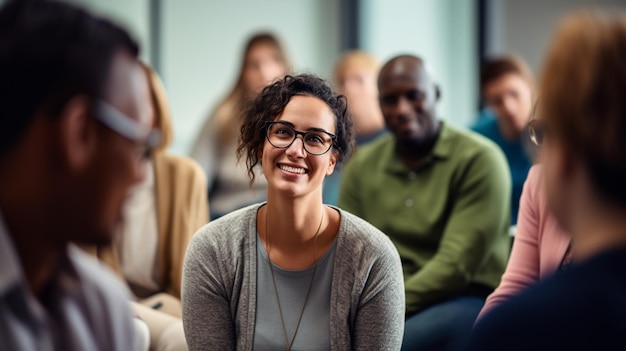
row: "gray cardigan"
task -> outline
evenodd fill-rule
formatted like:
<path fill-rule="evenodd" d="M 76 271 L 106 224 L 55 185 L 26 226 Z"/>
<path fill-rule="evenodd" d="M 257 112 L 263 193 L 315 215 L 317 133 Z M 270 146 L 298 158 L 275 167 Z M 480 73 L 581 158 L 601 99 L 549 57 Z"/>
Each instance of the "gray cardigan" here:
<path fill-rule="evenodd" d="M 194 236 L 187 250 L 184 266 L 182 288 L 183 322 L 186 337 L 190 350 L 251 350 L 253 345 L 256 305 L 256 273 L 257 235 L 256 224 L 257 210 L 264 204 L 256 204 L 234 212 L 204 226 Z M 388 237 L 365 221 L 340 209 L 341 219 L 337 240 L 336 255 L 331 291 L 330 335 L 331 350 L 400 350 L 404 326 L 405 301 L 402 269 L 399 255 Z"/>

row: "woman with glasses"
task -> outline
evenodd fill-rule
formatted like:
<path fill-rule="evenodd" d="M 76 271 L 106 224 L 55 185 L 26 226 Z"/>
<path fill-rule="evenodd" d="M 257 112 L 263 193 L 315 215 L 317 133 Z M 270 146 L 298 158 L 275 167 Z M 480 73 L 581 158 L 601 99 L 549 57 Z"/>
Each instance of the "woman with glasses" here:
<path fill-rule="evenodd" d="M 322 185 L 324 178 L 332 173 L 335 165 L 347 157 L 353 144 L 353 132 L 344 97 L 335 95 L 324 81 L 311 75 L 288 76 L 265 88 L 248 110 L 241 130 L 240 157 L 245 157 L 251 184 L 255 179 L 254 166 L 260 164 L 268 184 L 267 202 L 250 206 L 227 215 L 203 227 L 193 238 L 186 255 L 183 278 L 183 323 L 190 350 L 347 350 L 351 349 L 400 350 L 404 320 L 404 286 L 399 255 L 387 237 L 365 221 L 339 209 L 322 204 Z"/>
<path fill-rule="evenodd" d="M 571 14 L 562 21 L 549 48 L 540 85 L 541 97 L 539 105 L 542 127 L 534 136 L 544 136 L 541 150 L 542 174 L 541 190 L 554 217 L 572 235 L 572 264 L 489 313 L 476 325 L 470 350 L 626 350 L 626 218 L 626 100 L 623 95 L 626 90 L 626 12 L 617 10 L 610 13 L 582 11 Z"/>
<path fill-rule="evenodd" d="M 565 269 L 571 261 L 571 255 L 570 236 L 561 228 L 548 208 L 546 198 L 541 189 L 542 166 L 540 164 L 532 167 L 529 172 L 521 195 L 517 229 L 509 261 L 505 272 L 499 285 L 487 299 L 477 319 L 479 320 L 496 307 L 518 295 L 527 288 L 550 276 L 559 270 Z M 544 137 L 543 128 L 540 120 L 533 116 L 529 124 L 529 130 L 530 140 L 540 152 Z"/>

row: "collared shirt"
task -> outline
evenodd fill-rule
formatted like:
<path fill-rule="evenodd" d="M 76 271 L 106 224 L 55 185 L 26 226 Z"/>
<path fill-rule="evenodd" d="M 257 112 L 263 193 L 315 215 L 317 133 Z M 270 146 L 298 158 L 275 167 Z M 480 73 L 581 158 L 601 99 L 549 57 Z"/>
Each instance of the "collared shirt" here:
<path fill-rule="evenodd" d="M 0 349 L 5 350 L 36 350 L 40 351 L 65 350 L 131 350 L 134 339 L 131 310 L 128 303 L 129 299 L 123 288 L 115 277 L 98 266 L 97 262 L 72 245 L 68 245 L 66 255 L 56 271 L 42 298 L 38 300 L 30 291 L 11 237 L 0 212 L 0 313 Z"/>
<path fill-rule="evenodd" d="M 407 313 L 411 314 L 449 298 L 471 293 L 476 285 L 495 289 L 505 268 L 510 246 L 508 237 L 511 183 L 506 161 L 501 151 L 489 140 L 471 132 L 459 131 L 442 122 L 440 134 L 431 152 L 416 169 L 409 169 L 396 153 L 394 135 L 383 136 L 373 143 L 360 149 L 345 167 L 339 201 L 340 207 L 366 220 L 389 236 L 402 257 L 406 293 Z"/>

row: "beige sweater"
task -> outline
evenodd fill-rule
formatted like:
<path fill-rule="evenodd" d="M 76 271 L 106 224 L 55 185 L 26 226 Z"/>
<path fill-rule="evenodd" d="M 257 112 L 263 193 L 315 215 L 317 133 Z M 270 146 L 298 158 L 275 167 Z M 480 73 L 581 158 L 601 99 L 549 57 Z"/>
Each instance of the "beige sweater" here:
<path fill-rule="evenodd" d="M 158 240 L 157 257 L 158 280 L 161 285 L 161 290 L 180 299 L 183 261 L 186 249 L 194 232 L 208 222 L 208 203 L 206 199 L 207 192 L 204 173 L 196 163 L 190 159 L 158 151 L 153 157 L 155 176 L 155 190 L 157 217 Z M 97 248 L 97 254 L 100 259 L 121 275 L 118 251 L 112 246 Z"/>

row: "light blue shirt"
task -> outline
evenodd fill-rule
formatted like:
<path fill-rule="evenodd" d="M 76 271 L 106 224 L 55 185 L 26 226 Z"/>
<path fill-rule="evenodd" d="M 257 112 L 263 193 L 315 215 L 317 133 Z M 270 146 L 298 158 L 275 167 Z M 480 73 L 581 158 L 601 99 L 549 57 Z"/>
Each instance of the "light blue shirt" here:
<path fill-rule="evenodd" d="M 5 350 L 36 350 L 41 351 L 64 350 L 131 350 L 134 340 L 131 310 L 128 296 L 119 282 L 111 273 L 103 270 L 94 259 L 89 257 L 78 248 L 72 245 L 68 245 L 65 258 L 56 271 L 43 299 L 39 300 L 30 291 L 11 237 L 0 211 L 0 315 L 0 349 Z"/>

